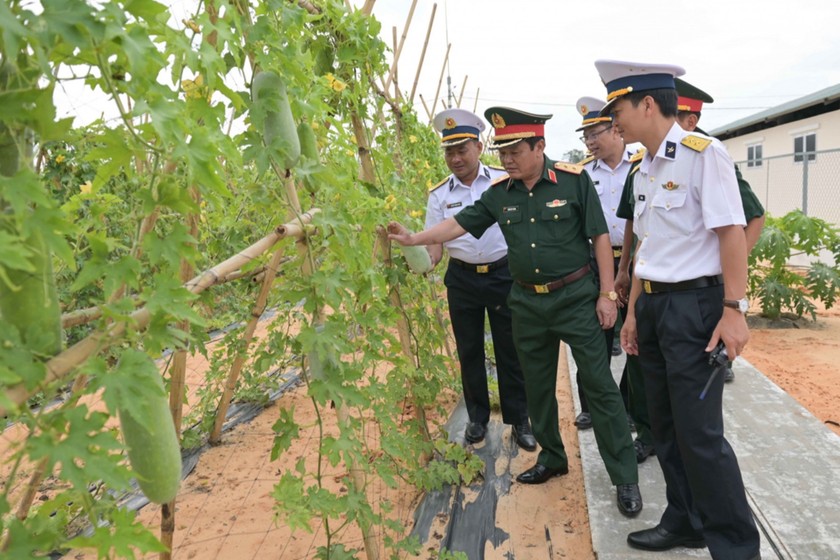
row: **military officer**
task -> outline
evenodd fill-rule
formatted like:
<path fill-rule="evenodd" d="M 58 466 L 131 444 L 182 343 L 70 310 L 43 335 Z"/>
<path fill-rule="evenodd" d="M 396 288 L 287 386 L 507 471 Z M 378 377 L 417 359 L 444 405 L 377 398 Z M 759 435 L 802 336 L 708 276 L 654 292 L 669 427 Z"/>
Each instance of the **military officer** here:
<path fill-rule="evenodd" d="M 519 446 L 530 451 L 536 450 L 536 443 L 529 424 L 523 375 L 513 342 L 510 311 L 506 302 L 512 282 L 507 262 L 507 247 L 499 227 L 495 224 L 479 240 L 468 233 L 445 243 L 426 246 L 434 265 L 441 261 L 443 246 L 450 256 L 444 280 L 447 290 L 449 312 L 460 363 L 463 393 L 469 420 L 465 430 L 465 439 L 472 444 L 484 440 L 490 412 L 484 345 L 485 312 L 489 319 L 497 368 L 500 402 L 503 422 L 512 426 L 513 437 Z M 442 111 L 435 116 L 433 125 L 441 135 L 446 164 L 453 173 L 432 188 L 428 198 L 425 225 L 427 229 L 456 214 L 479 199 L 495 179 L 505 174 L 502 169 L 484 165 L 479 160 L 483 147 L 479 137 L 485 126 L 483 120 L 472 112 L 457 108 Z"/>
<path fill-rule="evenodd" d="M 656 451 L 666 482 L 667 506 L 657 526 L 628 534 L 628 543 L 635 548 L 658 551 L 681 546 L 708 547 L 714 559 L 751 560 L 759 557 L 760 538 L 750 512 L 737 459 L 723 432 L 722 398 L 723 380 L 718 376 L 703 400 L 699 398 L 712 372 L 707 354 L 722 340 L 730 357 L 738 356 L 750 337 L 745 319 L 746 261 L 745 223 L 733 164 L 721 143 L 711 138 L 685 131 L 676 123 L 677 101 L 674 78 L 685 72 L 677 66 L 602 60 L 594 62 L 607 89 L 607 108 L 626 142 L 641 142 L 647 150 L 633 175 L 634 229 L 638 241 L 627 319 L 621 331 L 622 346 L 628 354 L 638 354 L 642 365 Z"/>
<path fill-rule="evenodd" d="M 676 78 L 675 83 L 678 96 L 678 106 L 677 121 L 683 129 L 690 132 L 694 131 L 709 136 L 697 126 L 701 115 L 703 103 L 712 103 L 713 99 L 710 95 L 680 78 Z M 747 223 L 745 230 L 748 255 L 759 239 L 765 220 L 764 209 L 748 182 L 744 180 L 736 165 L 735 170 L 744 212 Z M 724 382 L 733 382 L 735 377 L 731 365 L 724 370 Z"/>
<path fill-rule="evenodd" d="M 485 113 L 495 128 L 493 143 L 509 176 L 501 178 L 471 206 L 424 232 L 411 235 L 398 223 L 389 224 L 390 237 L 403 245 L 425 245 L 444 242 L 469 232 L 479 238 L 494 224 L 499 224 L 508 245 L 508 258 L 514 282 L 508 301 L 512 315 L 514 341 L 523 367 L 530 416 L 535 437 L 542 448 L 535 465 L 519 475 L 517 481 L 535 485 L 568 472 L 568 461 L 558 427 L 558 409 L 555 395 L 559 342 L 565 339 L 584 374 L 581 379 L 589 399 L 596 440 L 610 478 L 617 487 L 618 508 L 624 515 L 635 516 L 643 509 L 638 484 L 638 470 L 622 401 L 608 366 L 601 330 L 613 326 L 617 313 L 613 286 L 611 249 L 604 216 L 590 179 L 580 166 L 555 162 L 545 157 L 544 123 L 551 115 L 538 115 L 496 106 Z M 600 294 L 590 270 L 590 238 L 600 267 Z"/>
<path fill-rule="evenodd" d="M 599 114 L 606 102 L 593 97 L 581 97 L 577 103 L 577 108 L 583 119 L 581 125 L 577 130 L 583 132 L 582 138 L 592 156 L 583 162 L 585 170 L 589 173 L 599 197 L 608 226 L 613 258 L 613 270 L 617 275 L 622 256 L 625 230 L 625 219 L 616 215 L 623 191 L 625 181 L 632 165 L 630 160 L 633 154 L 627 150 L 624 140 L 612 124 L 611 116 Z M 628 356 L 619 386 L 626 406 L 637 428 L 637 437 L 634 444 L 637 461 L 641 463 L 654 453 L 653 441 L 644 393 L 642 374 L 636 356 Z M 575 423 L 580 428 L 585 428 L 589 414 L 585 396 L 579 385 L 581 409 Z M 609 362 L 614 336 L 614 330 L 604 330 Z M 626 318 L 626 306 L 621 302 L 620 309 L 622 318 Z"/>

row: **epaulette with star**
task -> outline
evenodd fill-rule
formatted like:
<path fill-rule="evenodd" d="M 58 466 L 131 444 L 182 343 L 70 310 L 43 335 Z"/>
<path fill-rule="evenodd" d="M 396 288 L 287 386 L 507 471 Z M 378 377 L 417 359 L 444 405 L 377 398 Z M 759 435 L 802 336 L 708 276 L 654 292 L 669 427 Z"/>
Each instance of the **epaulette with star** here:
<path fill-rule="evenodd" d="M 576 163 L 583 166 L 595 160 L 595 156 L 591 155 Z"/>
<path fill-rule="evenodd" d="M 443 180 L 429 188 L 429 192 L 430 192 L 434 191 L 450 181 L 450 177 L 447 177 L 443 179 Z"/>
<path fill-rule="evenodd" d="M 682 144 L 698 152 L 702 152 L 711 144 L 712 140 L 708 138 L 703 137 L 694 135 L 688 135 L 682 139 L 681 144 Z"/>
<path fill-rule="evenodd" d="M 504 183 L 508 182 L 510 178 L 509 174 L 505 174 L 497 178 L 491 183 L 491 187 Z"/>
<path fill-rule="evenodd" d="M 584 171 L 583 166 L 579 164 L 575 164 L 567 162 L 556 162 L 554 166 L 555 169 L 572 174 L 579 175 Z"/>

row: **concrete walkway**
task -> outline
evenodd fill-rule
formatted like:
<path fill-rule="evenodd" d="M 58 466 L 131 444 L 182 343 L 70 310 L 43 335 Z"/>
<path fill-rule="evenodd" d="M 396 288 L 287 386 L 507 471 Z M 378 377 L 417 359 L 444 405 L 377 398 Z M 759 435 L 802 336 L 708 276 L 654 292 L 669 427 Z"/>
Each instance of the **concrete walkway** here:
<path fill-rule="evenodd" d="M 724 408 L 726 436 L 738 457 L 752 509 L 762 534 L 762 560 L 840 560 L 840 438 L 748 362 L 738 357 L 734 367 L 736 379 L 724 388 Z M 615 494 L 598 453 L 592 430 L 579 432 L 593 547 L 599 560 L 671 560 L 685 558 L 710 558 L 707 549 L 693 550 L 681 548 L 666 552 L 648 552 L 631 549 L 626 543 L 626 534 L 656 525 L 665 507 L 665 487 L 658 461 L 653 456 L 639 467 L 640 483 L 645 508 L 637 518 L 628 519 L 620 515 L 615 504 Z M 576 365 L 566 352 L 577 410 Z M 624 362 L 623 355 L 613 358 L 612 369 L 617 381 L 620 377 Z"/>

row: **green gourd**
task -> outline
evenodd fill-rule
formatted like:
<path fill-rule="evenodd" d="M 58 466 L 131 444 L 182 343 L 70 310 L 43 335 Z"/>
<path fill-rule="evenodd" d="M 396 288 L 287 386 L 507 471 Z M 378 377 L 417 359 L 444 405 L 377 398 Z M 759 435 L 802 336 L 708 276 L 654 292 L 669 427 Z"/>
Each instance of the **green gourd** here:
<path fill-rule="evenodd" d="M 262 121 L 253 123 L 258 131 L 262 132 L 265 145 L 270 148 L 276 149 L 276 154 L 286 169 L 293 168 L 297 163 L 301 154 L 301 148 L 285 85 L 281 78 L 276 73 L 269 71 L 264 71 L 259 73 L 254 77 L 251 89 L 253 103 L 259 105 L 261 109 L 257 114 L 255 121 Z"/>
<path fill-rule="evenodd" d="M 417 274 L 425 274 L 433 269 L 430 256 L 425 246 L 403 246 L 402 249 L 404 257 L 410 269 Z"/>
<path fill-rule="evenodd" d="M 145 397 L 149 417 L 139 421 L 128 411 L 119 408 L 118 415 L 125 444 L 127 448 L 129 461 L 142 491 L 150 501 L 160 504 L 168 503 L 174 499 L 177 494 L 181 480 L 181 452 L 167 398 L 162 381 L 158 375 L 157 382 L 161 391 Z"/>

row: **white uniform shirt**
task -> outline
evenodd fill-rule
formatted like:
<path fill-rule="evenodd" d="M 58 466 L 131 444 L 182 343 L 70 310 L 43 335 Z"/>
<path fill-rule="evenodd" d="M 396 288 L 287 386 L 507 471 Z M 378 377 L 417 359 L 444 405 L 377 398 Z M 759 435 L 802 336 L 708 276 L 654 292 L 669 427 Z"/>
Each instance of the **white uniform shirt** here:
<path fill-rule="evenodd" d="M 624 183 L 632 165 L 629 161 L 630 153 L 625 151 L 621 160 L 615 170 L 611 169 L 604 161 L 596 159 L 583 166 L 590 176 L 597 192 L 609 230 L 610 242 L 613 247 L 623 247 L 625 220 L 616 216 L 617 208 L 623 192 Z"/>
<path fill-rule="evenodd" d="M 503 170 L 494 169 L 479 163 L 478 175 L 471 186 L 464 185 L 452 174 L 445 183 L 431 191 L 428 198 L 425 225 L 427 229 L 455 215 L 464 208 L 475 203 L 490 186 L 495 179 L 506 174 Z M 478 239 L 468 233 L 443 244 L 452 257 L 473 264 L 483 264 L 495 262 L 507 255 L 507 246 L 498 224 L 494 224 Z"/>
<path fill-rule="evenodd" d="M 633 190 L 635 199 L 634 218 L 634 231 L 641 241 L 636 262 L 635 273 L 640 279 L 664 282 L 680 282 L 704 276 L 713 276 L 721 273 L 719 240 L 713 228 L 731 225 L 746 225 L 733 163 L 725 148 L 718 140 L 692 132 L 686 132 L 675 122 L 655 154 L 646 153 L 633 177 Z M 700 152 L 681 144 L 682 139 L 691 135 L 711 140 L 710 144 Z"/>

